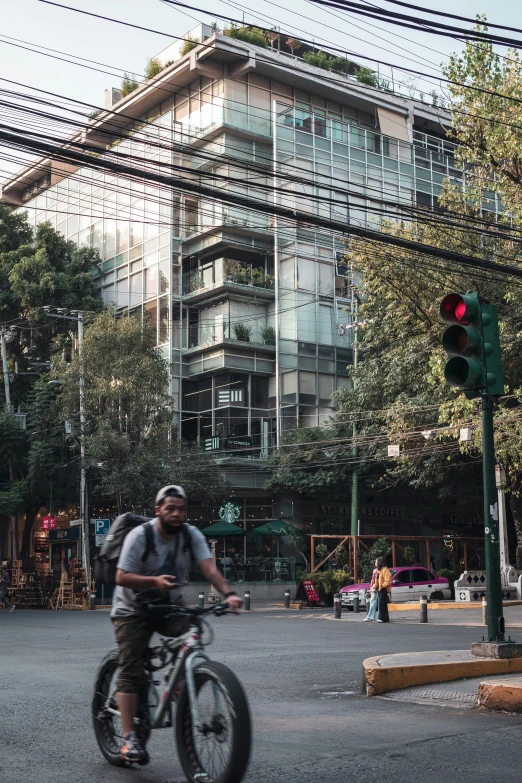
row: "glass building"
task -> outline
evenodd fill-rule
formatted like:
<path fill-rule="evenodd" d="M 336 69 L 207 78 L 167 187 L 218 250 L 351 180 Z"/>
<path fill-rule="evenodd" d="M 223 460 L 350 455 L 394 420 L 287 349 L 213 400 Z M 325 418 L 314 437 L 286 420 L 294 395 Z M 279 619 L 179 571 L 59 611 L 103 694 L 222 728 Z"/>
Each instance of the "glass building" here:
<path fill-rule="evenodd" d="M 170 387 L 181 437 L 198 442 L 221 460 L 243 510 L 246 528 L 249 508 L 266 508 L 262 515 L 247 522 L 250 526 L 281 515 L 300 526 L 317 517 L 290 497 L 272 498 L 263 488 L 266 477 L 264 462 L 282 434 L 298 422 L 309 426 L 325 423 L 335 410 L 331 395 L 339 386 L 350 386 L 346 371 L 352 360 L 351 332 L 338 326 L 351 323 L 353 283 L 342 233 L 318 226 L 297 227 L 292 221 L 269 214 L 272 203 L 342 224 L 377 226 L 383 199 L 400 215 L 401 204 L 435 207 L 445 177 L 460 182 L 464 173 L 454 166 L 454 146 L 445 139 L 442 127 L 450 118 L 443 110 L 361 84 L 351 76 L 325 72 L 285 53 L 231 39 L 203 25 L 191 32 L 205 42 L 181 57 L 178 42 L 157 56 L 162 63 L 172 62 L 158 75 L 90 120 L 81 140 L 98 146 L 102 158 L 136 169 L 126 175 L 41 158 L 3 184 L 2 199 L 25 209 L 33 225 L 46 221 L 78 245 L 98 248 L 102 261 L 97 279 L 102 299 L 119 313 L 147 318 L 156 330 L 158 347 L 172 364 Z M 264 208 L 227 203 L 216 196 L 216 191 L 259 201 Z M 339 530 L 348 525 L 349 496 L 339 515 Z M 169 174 L 170 184 L 153 182 L 153 176 Z M 494 194 L 488 194 L 487 209 L 498 210 Z"/>

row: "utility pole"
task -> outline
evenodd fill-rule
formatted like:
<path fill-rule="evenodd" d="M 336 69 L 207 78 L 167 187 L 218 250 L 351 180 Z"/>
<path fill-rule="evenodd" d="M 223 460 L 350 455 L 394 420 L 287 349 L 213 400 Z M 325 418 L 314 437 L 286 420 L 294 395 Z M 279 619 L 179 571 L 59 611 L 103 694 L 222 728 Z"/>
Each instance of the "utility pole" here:
<path fill-rule="evenodd" d="M 85 427 L 86 421 L 85 398 L 85 380 L 82 351 L 84 332 L 84 316 L 83 311 L 78 311 L 77 315 L 78 329 L 79 370 L 80 374 L 79 384 L 80 400 L 80 469 L 81 473 L 80 488 L 80 517 L 82 521 L 83 537 L 83 557 L 89 593 L 90 591 L 90 550 L 88 500 L 87 474 L 85 444 Z"/>
<path fill-rule="evenodd" d="M 80 518 L 82 522 L 82 534 L 83 564 L 85 568 L 88 589 L 90 593 L 90 551 L 87 474 L 85 447 L 86 402 L 84 370 L 82 352 L 82 348 L 84 333 L 84 312 L 80 310 L 67 313 L 66 309 L 56 308 L 58 313 L 50 313 L 51 307 L 44 307 L 47 316 L 62 319 L 76 321 L 78 325 L 78 347 L 80 374 L 79 381 L 79 391 L 80 401 L 79 405 L 80 423 Z"/>
<path fill-rule="evenodd" d="M 357 448 L 355 440 L 357 433 L 357 425 L 355 420 L 352 425 L 352 429 L 353 443 L 351 451 L 352 461 L 353 459 L 352 476 L 351 507 L 351 521 L 350 532 L 352 536 L 357 536 L 359 532 L 358 515 L 359 502 L 358 501 L 358 481 Z M 353 330 L 353 342 L 352 346 L 353 354 L 353 367 L 357 370 L 358 364 L 358 331 L 359 327 L 358 320 L 358 311 L 359 299 L 354 289 L 353 291 L 354 300 L 353 313 L 353 321 L 354 325 Z"/>
<path fill-rule="evenodd" d="M 10 382 L 8 369 L 7 348 L 7 342 L 6 338 L 8 333 L 3 328 L 0 333 L 1 341 L 1 346 L 5 399 L 6 411 L 12 414 L 12 409 L 10 393 Z M 10 514 L 11 544 L 11 557 L 12 561 L 18 560 L 18 531 L 17 516 L 14 514 Z M 12 462 L 10 459 L 9 466 L 10 483 L 14 482 L 15 476 Z"/>

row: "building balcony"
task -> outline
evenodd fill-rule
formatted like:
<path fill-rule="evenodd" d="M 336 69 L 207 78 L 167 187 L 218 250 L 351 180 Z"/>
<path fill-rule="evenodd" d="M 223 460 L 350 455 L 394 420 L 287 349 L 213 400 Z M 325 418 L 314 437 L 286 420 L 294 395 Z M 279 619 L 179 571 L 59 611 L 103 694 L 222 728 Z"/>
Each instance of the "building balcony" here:
<path fill-rule="evenodd" d="M 209 298 L 221 297 L 225 294 L 267 301 L 271 301 L 275 299 L 274 282 L 270 275 L 263 275 L 265 279 L 249 282 L 240 282 L 234 279 L 234 275 L 225 275 L 215 282 L 207 283 L 199 276 L 195 279 L 183 279 L 182 300 L 188 304 L 195 305 L 201 302 L 206 304 Z"/>
<path fill-rule="evenodd" d="M 179 141 L 185 144 L 196 143 L 213 136 L 227 128 L 249 136 L 260 137 L 266 140 L 272 138 L 272 127 L 271 112 L 222 98 L 220 102 L 205 105 L 202 109 L 192 113 L 180 121 Z"/>

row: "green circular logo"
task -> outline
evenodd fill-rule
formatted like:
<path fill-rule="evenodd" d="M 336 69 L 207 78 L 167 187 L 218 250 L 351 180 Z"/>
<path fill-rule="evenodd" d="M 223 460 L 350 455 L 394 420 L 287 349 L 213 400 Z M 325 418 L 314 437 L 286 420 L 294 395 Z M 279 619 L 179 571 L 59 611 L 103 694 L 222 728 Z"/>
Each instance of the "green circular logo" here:
<path fill-rule="evenodd" d="M 236 502 L 232 501 L 227 501 L 222 504 L 219 510 L 219 517 L 223 522 L 231 524 L 235 524 L 239 518 L 241 514 L 240 506 Z"/>

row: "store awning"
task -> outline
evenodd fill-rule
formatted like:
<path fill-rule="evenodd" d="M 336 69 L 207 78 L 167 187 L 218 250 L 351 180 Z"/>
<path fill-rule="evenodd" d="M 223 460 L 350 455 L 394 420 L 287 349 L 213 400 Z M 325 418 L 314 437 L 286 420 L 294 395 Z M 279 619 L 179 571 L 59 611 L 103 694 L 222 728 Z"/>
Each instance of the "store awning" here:
<path fill-rule="evenodd" d="M 235 535 L 244 536 L 245 532 L 243 528 L 233 524 L 222 522 L 218 522 L 200 530 L 206 537 L 214 537 L 212 536 L 223 537 Z"/>
<path fill-rule="evenodd" d="M 290 533 L 297 533 L 301 532 L 297 528 L 282 520 L 272 520 L 250 531 L 251 534 L 263 536 L 284 536 Z"/>

